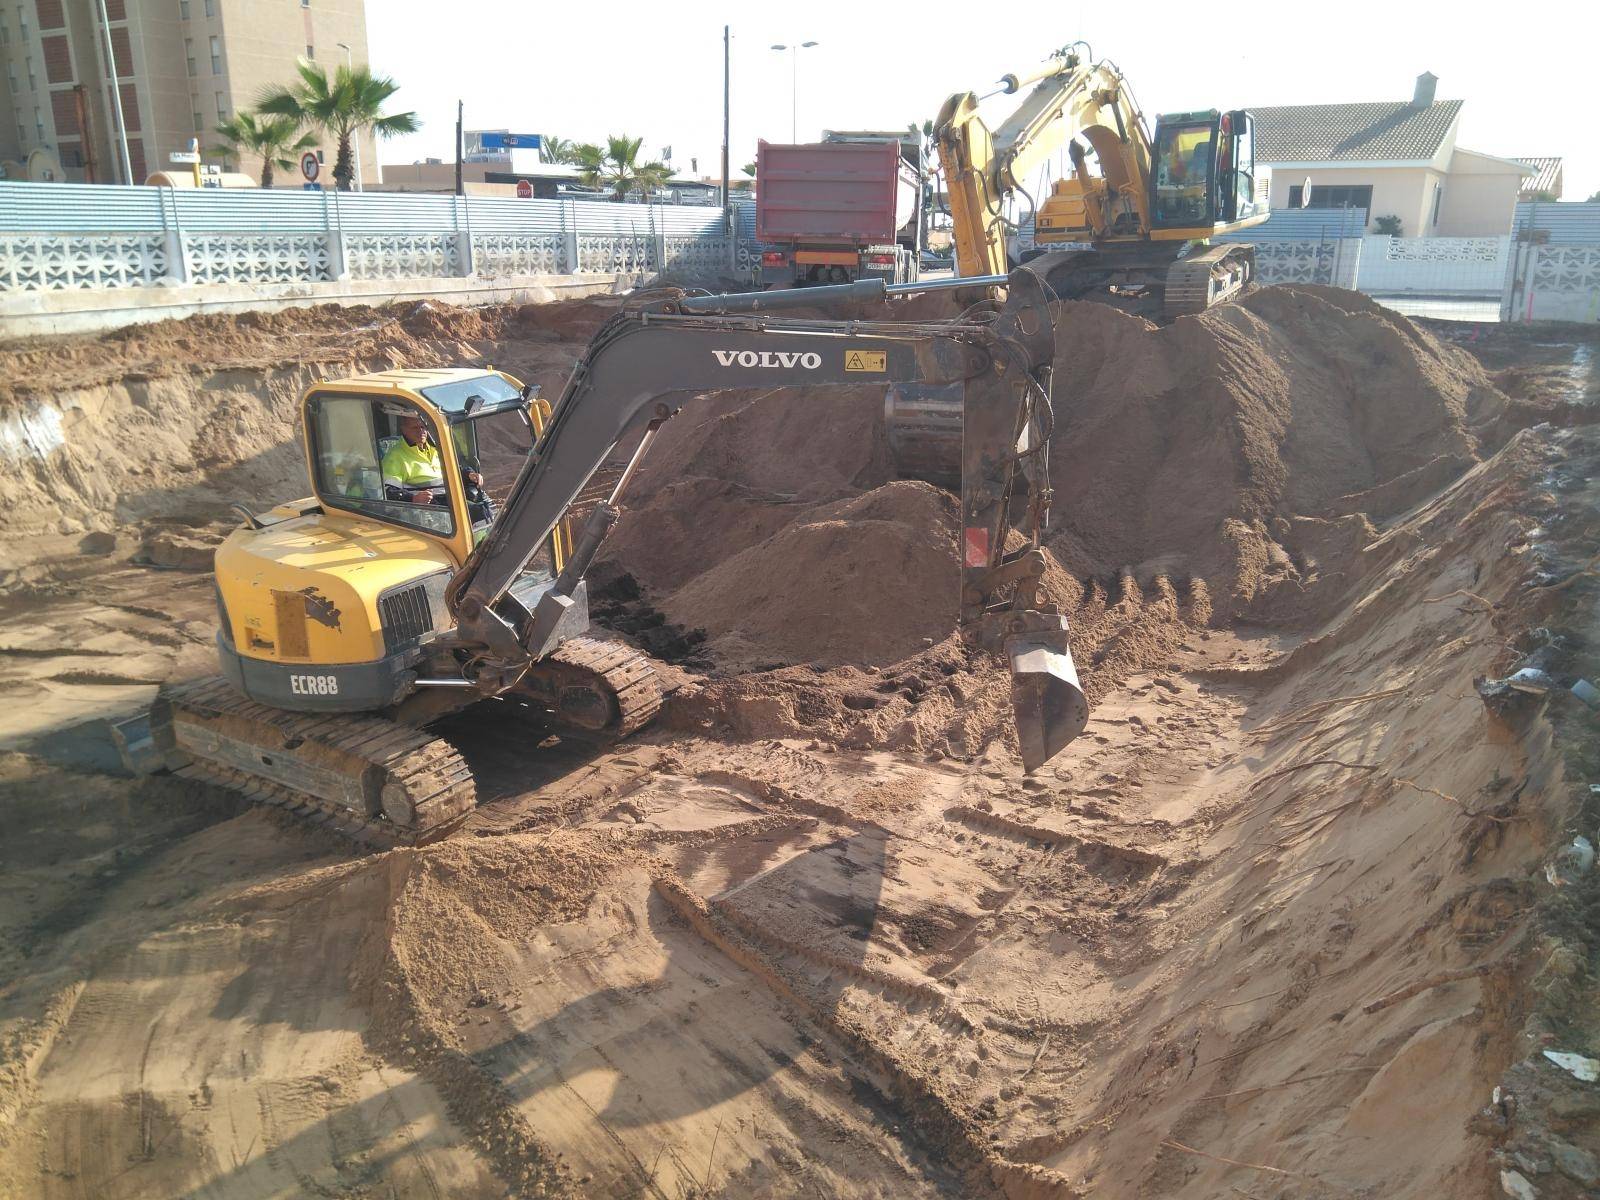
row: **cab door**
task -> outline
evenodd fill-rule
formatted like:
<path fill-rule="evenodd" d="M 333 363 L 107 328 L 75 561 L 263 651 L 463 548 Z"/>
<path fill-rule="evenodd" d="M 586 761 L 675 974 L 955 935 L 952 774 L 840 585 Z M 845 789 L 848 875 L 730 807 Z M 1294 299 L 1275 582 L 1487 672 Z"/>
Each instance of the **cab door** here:
<path fill-rule="evenodd" d="M 1258 184 L 1254 150 L 1254 124 L 1252 114 L 1245 110 L 1235 110 L 1224 114 L 1221 119 L 1222 143 L 1226 148 L 1227 161 L 1220 163 L 1220 219 L 1225 225 L 1256 217 L 1261 209 L 1258 203 Z"/>

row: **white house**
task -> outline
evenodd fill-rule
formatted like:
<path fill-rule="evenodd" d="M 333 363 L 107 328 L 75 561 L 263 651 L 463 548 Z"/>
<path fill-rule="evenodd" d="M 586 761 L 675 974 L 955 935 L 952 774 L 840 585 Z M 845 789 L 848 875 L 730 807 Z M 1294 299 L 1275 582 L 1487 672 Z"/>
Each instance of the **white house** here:
<path fill-rule="evenodd" d="M 1538 173 L 1527 163 L 1468 150 L 1455 144 L 1463 101 L 1435 100 L 1436 76 L 1426 73 L 1418 77 L 1411 101 L 1346 103 L 1251 108 L 1256 120 L 1256 159 L 1272 167 L 1271 206 L 1276 210 L 1301 207 L 1366 209 L 1370 232 L 1382 216 L 1398 217 L 1402 236 L 1498 236 L 1510 233 L 1515 204 L 1526 179 Z"/>

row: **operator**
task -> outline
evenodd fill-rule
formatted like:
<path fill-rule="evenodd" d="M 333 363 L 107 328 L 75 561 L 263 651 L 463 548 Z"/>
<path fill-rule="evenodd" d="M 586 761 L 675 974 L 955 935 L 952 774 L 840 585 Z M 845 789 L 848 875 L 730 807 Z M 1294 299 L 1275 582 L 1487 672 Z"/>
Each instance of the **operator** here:
<path fill-rule="evenodd" d="M 386 498 L 392 501 L 447 506 L 439 449 L 432 441 L 427 425 L 420 416 L 408 414 L 399 418 L 400 439 L 382 456 L 381 471 Z M 481 473 L 462 462 L 462 476 L 467 485 L 470 514 L 475 523 L 494 519 L 494 510 L 487 494 L 483 489 Z"/>

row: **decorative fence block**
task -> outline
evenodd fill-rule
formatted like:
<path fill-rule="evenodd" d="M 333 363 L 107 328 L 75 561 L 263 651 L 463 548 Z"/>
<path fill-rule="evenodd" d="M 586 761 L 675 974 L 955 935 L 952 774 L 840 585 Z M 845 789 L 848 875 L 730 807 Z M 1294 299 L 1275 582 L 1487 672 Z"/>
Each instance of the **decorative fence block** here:
<path fill-rule="evenodd" d="M 1535 290 L 1559 293 L 1592 293 L 1600 290 L 1600 246 L 1545 245 L 1538 248 L 1533 271 L 1533 286 Z"/>
<path fill-rule="evenodd" d="M 519 235 L 515 234 L 474 235 L 473 242 L 474 269 L 481 275 L 548 274 L 565 273 L 567 268 L 563 261 L 564 237 L 558 234 Z"/>
<path fill-rule="evenodd" d="M 165 236 L 158 233 L 146 235 L 137 234 L 0 236 L 0 290 L 49 290 L 151 286 L 162 281 L 169 271 Z"/>
<path fill-rule="evenodd" d="M 696 272 L 718 274 L 727 274 L 729 270 L 729 241 L 725 238 L 669 237 L 664 238 L 666 261 L 662 269 L 681 273 Z"/>
<path fill-rule="evenodd" d="M 451 276 L 460 274 L 457 237 L 453 234 L 413 234 L 400 233 L 377 235 L 345 235 L 345 266 L 352 278 L 406 278 L 436 276 Z"/>
<path fill-rule="evenodd" d="M 577 238 L 578 258 L 578 272 L 623 273 L 652 272 L 660 269 L 655 261 L 653 237 L 633 236 L 595 236 L 580 233 Z"/>
<path fill-rule="evenodd" d="M 313 282 L 330 279 L 328 239 L 315 234 L 247 235 L 239 234 L 204 234 L 184 238 L 189 281 L 195 283 Z"/>

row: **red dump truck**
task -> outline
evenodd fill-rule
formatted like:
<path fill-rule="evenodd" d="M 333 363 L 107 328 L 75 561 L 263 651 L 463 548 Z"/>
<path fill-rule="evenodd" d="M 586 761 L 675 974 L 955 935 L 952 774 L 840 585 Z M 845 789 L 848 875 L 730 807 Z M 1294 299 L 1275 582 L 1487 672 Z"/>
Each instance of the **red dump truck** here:
<path fill-rule="evenodd" d="M 891 133 L 828 133 L 821 143 L 795 145 L 759 143 L 756 180 L 756 236 L 763 245 L 759 282 L 765 287 L 840 283 L 878 276 L 893 284 L 917 279 L 920 243 L 922 172 L 920 142 L 906 135 Z"/>

